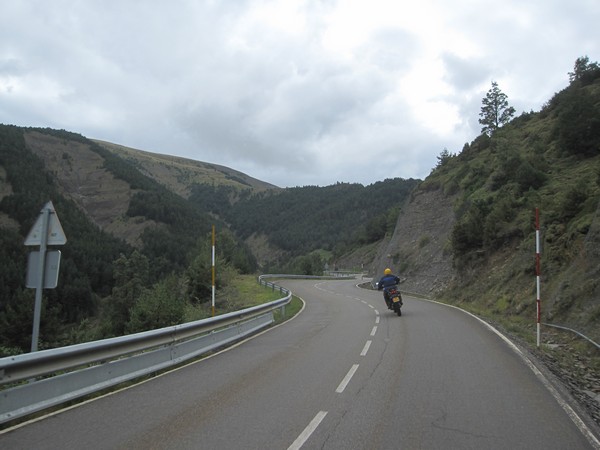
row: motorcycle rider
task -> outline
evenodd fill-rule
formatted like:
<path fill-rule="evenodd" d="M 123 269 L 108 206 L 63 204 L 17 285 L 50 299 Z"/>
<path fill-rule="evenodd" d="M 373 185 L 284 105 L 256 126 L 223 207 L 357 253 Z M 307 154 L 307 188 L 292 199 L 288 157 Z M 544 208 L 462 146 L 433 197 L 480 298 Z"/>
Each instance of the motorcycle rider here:
<path fill-rule="evenodd" d="M 392 274 L 391 268 L 385 268 L 383 277 L 379 280 L 378 285 L 378 290 L 383 290 L 383 294 L 385 302 L 388 307 L 388 309 L 392 309 L 391 302 L 388 295 L 387 288 L 400 284 L 400 278 Z"/>

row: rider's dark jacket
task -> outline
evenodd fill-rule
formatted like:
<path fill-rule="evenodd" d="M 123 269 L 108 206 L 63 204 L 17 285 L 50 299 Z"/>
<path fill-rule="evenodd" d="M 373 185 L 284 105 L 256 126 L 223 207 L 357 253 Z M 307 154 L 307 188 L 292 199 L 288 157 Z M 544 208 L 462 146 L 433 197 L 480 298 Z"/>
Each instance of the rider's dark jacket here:
<path fill-rule="evenodd" d="M 382 289 L 396 285 L 400 283 L 400 278 L 392 274 L 388 274 L 390 275 L 384 275 L 380 280 L 378 283 L 378 290 L 382 290 Z"/>

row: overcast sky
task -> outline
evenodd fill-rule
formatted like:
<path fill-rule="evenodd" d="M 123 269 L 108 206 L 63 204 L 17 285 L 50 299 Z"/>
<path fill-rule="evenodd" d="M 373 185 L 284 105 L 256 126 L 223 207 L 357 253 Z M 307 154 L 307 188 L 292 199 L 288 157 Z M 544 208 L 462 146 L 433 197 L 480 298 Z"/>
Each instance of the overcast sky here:
<path fill-rule="evenodd" d="M 343 0 L 301 1 L 207 0 L 203 1 L 101 0 L 0 0 L 0 123 L 63 129 L 130 147 L 228 166 L 281 187 L 357 182 L 366 185 L 392 177 L 426 178 L 444 147 L 454 154 L 480 134 L 479 114 L 482 100 L 494 79 L 518 113 L 536 111 L 557 92 L 566 87 L 576 58 L 587 55 L 591 61 L 600 61 L 600 0 Z"/>

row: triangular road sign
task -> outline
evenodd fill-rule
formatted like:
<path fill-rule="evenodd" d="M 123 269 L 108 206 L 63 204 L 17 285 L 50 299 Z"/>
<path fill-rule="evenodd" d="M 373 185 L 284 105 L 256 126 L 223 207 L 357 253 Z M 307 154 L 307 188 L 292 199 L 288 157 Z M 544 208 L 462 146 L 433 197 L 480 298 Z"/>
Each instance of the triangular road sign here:
<path fill-rule="evenodd" d="M 53 205 L 50 200 L 42 209 L 36 222 L 30 231 L 24 243 L 25 246 L 32 246 L 41 245 L 43 221 L 43 215 L 45 210 L 49 210 L 48 224 L 47 245 L 64 245 L 67 240 Z"/>

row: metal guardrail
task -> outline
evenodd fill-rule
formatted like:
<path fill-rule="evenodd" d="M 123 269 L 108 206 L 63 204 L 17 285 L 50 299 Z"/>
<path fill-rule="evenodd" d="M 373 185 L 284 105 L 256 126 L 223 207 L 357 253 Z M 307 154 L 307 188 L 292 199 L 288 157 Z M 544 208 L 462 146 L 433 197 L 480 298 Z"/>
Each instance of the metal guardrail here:
<path fill-rule="evenodd" d="M 260 275 L 258 279 L 260 283 L 269 286 L 274 284 L 266 281 L 267 278 L 286 279 L 320 279 L 324 280 L 331 279 L 353 279 L 357 277 L 357 276 L 362 274 L 349 271 L 328 271 L 326 276 L 308 275 L 280 274 L 270 274 Z"/>
<path fill-rule="evenodd" d="M 355 277 L 337 273 L 326 277 L 282 274 L 261 275 L 258 279 L 259 283 L 280 292 L 285 297 L 268 303 L 202 320 L 124 336 L 8 357 L 0 358 L 0 424 L 46 409 L 179 364 L 240 339 L 274 323 L 274 311 L 280 308 L 284 312 L 285 306 L 291 301 L 292 295 L 290 291 L 267 280 L 267 278 L 328 279 L 346 279 Z"/>
<path fill-rule="evenodd" d="M 542 323 L 542 325 L 555 328 L 560 329 L 571 332 L 582 338 L 586 340 L 600 350 L 600 345 L 590 338 L 586 336 L 580 332 L 570 328 L 564 326 L 547 323 Z"/>
<path fill-rule="evenodd" d="M 283 309 L 292 299 L 291 291 L 277 287 L 286 296 L 275 301 L 206 319 L 125 336 L 13 356 L 0 358 L 0 385 L 11 383 L 22 383 L 15 386 L 10 386 L 0 391 L 0 423 L 4 423 L 36 412 L 178 364 L 240 339 L 273 323 L 274 319 L 273 311 L 279 308 Z M 261 280 L 261 284 L 276 286 Z"/>

